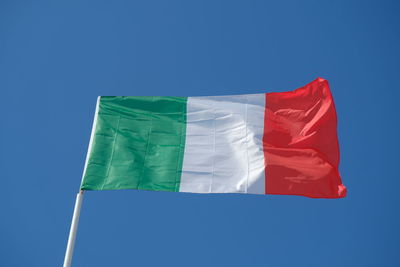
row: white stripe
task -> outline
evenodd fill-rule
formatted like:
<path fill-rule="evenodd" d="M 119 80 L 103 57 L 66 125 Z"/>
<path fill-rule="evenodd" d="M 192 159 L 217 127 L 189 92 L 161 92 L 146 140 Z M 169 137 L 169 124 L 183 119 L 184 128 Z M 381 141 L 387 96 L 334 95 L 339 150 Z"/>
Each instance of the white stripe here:
<path fill-rule="evenodd" d="M 186 140 L 180 188 L 180 192 L 209 193 L 242 193 L 265 194 L 265 188 L 264 155 L 262 141 L 264 129 L 265 94 L 253 94 L 251 95 L 217 96 L 203 97 L 189 97 L 187 104 L 187 117 Z"/>

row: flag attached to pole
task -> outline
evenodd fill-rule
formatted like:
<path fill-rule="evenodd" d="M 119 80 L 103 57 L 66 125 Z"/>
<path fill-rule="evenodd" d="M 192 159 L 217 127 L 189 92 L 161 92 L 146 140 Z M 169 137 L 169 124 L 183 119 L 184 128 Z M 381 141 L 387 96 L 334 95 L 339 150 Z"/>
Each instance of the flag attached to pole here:
<path fill-rule="evenodd" d="M 189 97 L 99 97 L 81 188 L 83 190 L 104 190 L 127 189 L 203 193 L 237 193 L 299 195 L 316 198 L 338 198 L 346 196 L 346 189 L 341 180 L 338 169 L 339 161 L 339 148 L 336 130 L 337 124 L 336 112 L 327 80 L 319 78 L 305 86 L 290 92 L 223 96 Z"/>

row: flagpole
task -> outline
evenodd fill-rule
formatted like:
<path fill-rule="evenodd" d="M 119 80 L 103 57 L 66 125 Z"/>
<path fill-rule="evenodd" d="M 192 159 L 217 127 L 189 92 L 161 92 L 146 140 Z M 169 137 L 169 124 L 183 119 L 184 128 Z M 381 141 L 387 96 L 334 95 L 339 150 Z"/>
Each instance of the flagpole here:
<path fill-rule="evenodd" d="M 74 247 L 76 236 L 78 225 L 81 207 L 83 199 L 83 195 L 84 191 L 80 189 L 80 191 L 77 195 L 74 210 L 68 241 L 67 246 L 63 267 L 70 267 L 72 259 Z"/>
<path fill-rule="evenodd" d="M 77 195 L 74 210 L 68 241 L 65 256 L 64 263 L 63 267 L 70 267 L 71 265 L 74 247 L 80 214 L 81 207 L 83 199 L 84 190 L 81 189 Z M 89 159 L 89 155 L 91 151 L 94 137 L 94 133 L 96 128 L 97 119 L 99 110 L 100 96 L 98 96 L 97 99 L 95 113 L 93 121 L 90 139 L 83 172 L 81 185 L 82 185 L 88 164 Z"/>

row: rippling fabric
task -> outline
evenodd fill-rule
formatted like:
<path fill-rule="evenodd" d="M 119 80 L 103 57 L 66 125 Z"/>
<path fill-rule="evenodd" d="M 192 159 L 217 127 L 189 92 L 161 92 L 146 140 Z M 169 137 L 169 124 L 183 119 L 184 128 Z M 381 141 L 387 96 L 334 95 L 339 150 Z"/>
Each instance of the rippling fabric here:
<path fill-rule="evenodd" d="M 264 129 L 265 94 L 250 94 L 246 95 L 217 96 L 197 97 L 189 97 L 187 104 L 187 120 L 186 141 L 180 191 L 198 193 L 242 193 L 265 194 L 265 182 L 263 145 L 262 141 Z"/>
<path fill-rule="evenodd" d="M 85 190 L 100 190 L 131 189 L 199 193 L 236 193 L 298 195 L 316 198 L 338 198 L 346 196 L 346 189 L 342 183 L 338 170 L 339 160 L 339 148 L 336 130 L 337 124 L 336 112 L 327 81 L 320 78 L 307 85 L 291 92 L 221 96 L 189 97 L 99 97 L 81 188 Z"/>
<path fill-rule="evenodd" d="M 82 183 L 81 190 L 134 189 L 173 191 L 179 191 L 181 173 L 185 140 L 186 122 L 186 106 L 187 98 L 179 97 L 100 97 L 94 132 Z"/>
<path fill-rule="evenodd" d="M 339 147 L 337 135 L 337 120 L 335 108 L 327 80 L 320 78 L 307 85 L 291 92 L 275 93 L 266 94 L 265 132 L 264 137 L 266 168 L 266 194 L 276 194 L 299 195 L 318 198 L 337 198 L 346 196 L 346 189 L 342 183 L 338 169 L 339 163 Z"/>

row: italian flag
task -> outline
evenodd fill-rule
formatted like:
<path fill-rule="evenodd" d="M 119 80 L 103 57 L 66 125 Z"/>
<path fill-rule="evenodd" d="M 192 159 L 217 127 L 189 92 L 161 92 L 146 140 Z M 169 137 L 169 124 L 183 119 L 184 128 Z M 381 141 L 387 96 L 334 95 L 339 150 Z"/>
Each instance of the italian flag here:
<path fill-rule="evenodd" d="M 238 95 L 194 97 L 137 97 L 131 96 L 99 97 L 81 186 L 81 190 L 104 190 L 129 189 L 200 193 L 236 193 L 298 195 L 316 198 L 340 198 L 346 196 L 346 188 L 342 183 L 338 169 L 339 161 L 339 148 L 337 134 L 337 117 L 328 82 L 321 77 L 305 86 L 291 92 Z"/>

